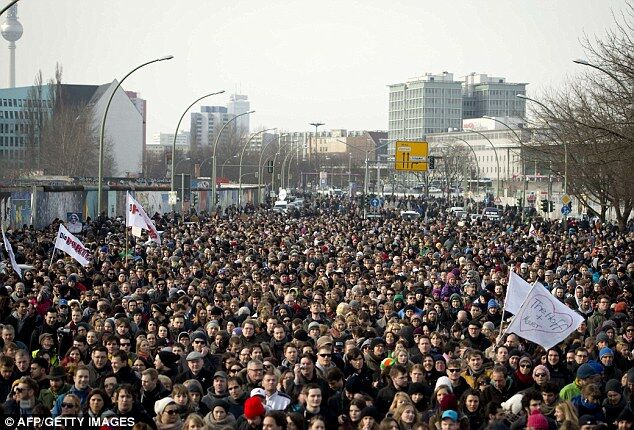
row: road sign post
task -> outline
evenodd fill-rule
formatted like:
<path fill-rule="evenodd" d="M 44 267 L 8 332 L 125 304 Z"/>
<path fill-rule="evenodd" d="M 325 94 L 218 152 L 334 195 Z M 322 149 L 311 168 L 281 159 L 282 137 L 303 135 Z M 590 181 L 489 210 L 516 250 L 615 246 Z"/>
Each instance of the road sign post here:
<path fill-rule="evenodd" d="M 428 153 L 428 143 L 423 141 L 396 141 L 395 154 L 395 170 L 400 171 L 425 172 L 428 171 L 429 164 Z"/>

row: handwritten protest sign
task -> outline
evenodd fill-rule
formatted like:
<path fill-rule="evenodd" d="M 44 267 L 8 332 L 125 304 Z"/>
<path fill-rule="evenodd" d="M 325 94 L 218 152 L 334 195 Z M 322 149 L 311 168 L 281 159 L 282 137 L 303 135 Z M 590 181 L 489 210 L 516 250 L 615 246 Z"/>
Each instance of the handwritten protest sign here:
<path fill-rule="evenodd" d="M 540 285 L 533 286 L 507 330 L 508 333 L 514 333 L 523 338 L 538 344 L 547 350 L 565 339 L 580 325 L 583 320 L 582 316 L 566 306 L 544 290 Z"/>

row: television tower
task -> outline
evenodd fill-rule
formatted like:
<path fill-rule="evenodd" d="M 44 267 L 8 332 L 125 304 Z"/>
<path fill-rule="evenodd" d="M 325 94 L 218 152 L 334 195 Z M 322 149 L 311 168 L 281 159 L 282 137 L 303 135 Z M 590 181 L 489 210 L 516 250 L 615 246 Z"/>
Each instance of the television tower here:
<path fill-rule="evenodd" d="M 3 38 L 9 42 L 9 52 L 10 56 L 9 67 L 9 88 L 15 88 L 15 52 L 16 46 L 15 42 L 20 39 L 23 33 L 23 27 L 17 18 L 17 4 L 14 4 L 7 12 L 6 19 L 0 27 L 0 30 Z"/>

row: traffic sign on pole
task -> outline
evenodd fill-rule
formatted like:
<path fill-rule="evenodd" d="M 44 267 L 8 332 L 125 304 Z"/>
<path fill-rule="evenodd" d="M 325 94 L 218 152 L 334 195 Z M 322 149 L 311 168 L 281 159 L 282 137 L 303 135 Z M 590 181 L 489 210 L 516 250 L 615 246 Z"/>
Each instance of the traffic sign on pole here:
<path fill-rule="evenodd" d="M 423 141 L 397 141 L 395 148 L 395 170 L 400 171 L 409 171 L 426 172 L 428 169 L 428 143 Z"/>
<path fill-rule="evenodd" d="M 380 203 L 378 198 L 372 198 L 370 201 L 370 205 L 374 208 L 376 208 L 378 207 Z"/>
<path fill-rule="evenodd" d="M 571 213 L 571 208 L 569 207 L 571 206 L 565 205 L 561 207 L 561 212 L 563 215 L 567 215 Z"/>

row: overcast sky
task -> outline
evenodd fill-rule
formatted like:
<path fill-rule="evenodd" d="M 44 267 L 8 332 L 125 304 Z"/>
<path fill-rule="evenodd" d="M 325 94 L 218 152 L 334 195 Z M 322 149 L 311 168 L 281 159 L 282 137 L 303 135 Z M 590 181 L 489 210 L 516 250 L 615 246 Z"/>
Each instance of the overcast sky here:
<path fill-rule="evenodd" d="M 182 111 L 199 96 L 224 89 L 228 93 L 208 99 L 205 104 L 226 104 L 230 92 L 247 94 L 255 113 L 251 120 L 252 130 L 262 126 L 298 131 L 309 129 L 308 122 L 326 122 L 325 128 L 387 130 L 387 85 L 429 72 L 450 71 L 457 77 L 473 72 L 506 77 L 508 82 L 529 82 L 528 93 L 536 98 L 547 89 L 562 85 L 582 69 L 570 60 L 584 56 L 580 41 L 584 34 L 600 36 L 612 25 L 612 11 L 623 11 L 625 0 L 455 0 L 447 1 L 407 0 L 178 0 L 21 0 L 17 11 L 25 33 L 17 43 L 16 86 L 29 86 L 40 68 L 46 78 L 53 76 L 56 61 L 62 64 L 64 82 L 78 84 L 100 84 L 120 78 L 140 63 L 171 53 L 175 59 L 151 65 L 136 72 L 125 82 L 124 89 L 138 91 L 148 104 L 148 141 L 155 131 L 172 132 Z M 1 39 L 0 84 L 7 87 L 8 43 Z"/>

